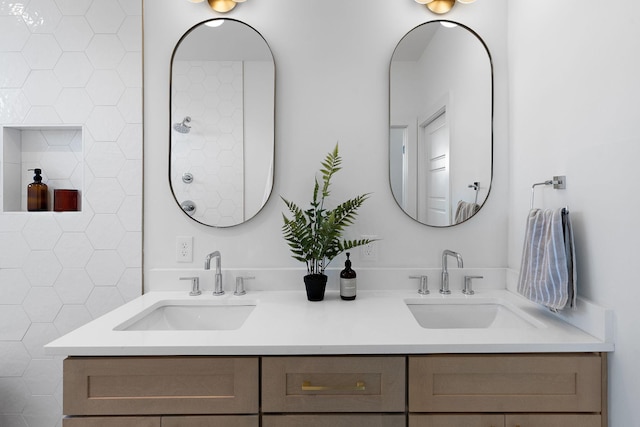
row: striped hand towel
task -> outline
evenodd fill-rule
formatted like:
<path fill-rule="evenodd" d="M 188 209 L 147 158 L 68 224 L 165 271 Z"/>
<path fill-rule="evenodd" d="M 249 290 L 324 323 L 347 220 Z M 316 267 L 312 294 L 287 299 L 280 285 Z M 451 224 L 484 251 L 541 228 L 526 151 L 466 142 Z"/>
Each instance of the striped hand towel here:
<path fill-rule="evenodd" d="M 480 206 L 475 203 L 467 202 L 460 200 L 457 205 L 454 223 L 457 224 L 467 220 L 480 210 Z"/>
<path fill-rule="evenodd" d="M 518 292 L 531 300 L 555 311 L 563 309 L 567 306 L 575 308 L 577 295 L 576 288 L 575 251 L 573 241 L 573 233 L 568 210 L 564 209 L 548 210 L 532 209 L 528 216 L 518 287 Z"/>

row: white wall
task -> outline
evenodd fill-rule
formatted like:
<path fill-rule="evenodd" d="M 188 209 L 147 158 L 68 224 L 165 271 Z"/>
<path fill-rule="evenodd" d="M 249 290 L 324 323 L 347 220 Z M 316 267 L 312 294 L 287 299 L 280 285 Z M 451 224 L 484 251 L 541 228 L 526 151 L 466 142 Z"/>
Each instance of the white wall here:
<path fill-rule="evenodd" d="M 281 234 L 281 214 L 285 209 L 279 194 L 306 206 L 313 186 L 313 174 L 326 154 L 339 140 L 344 169 L 336 176 L 333 197 L 337 202 L 364 192 L 374 192 L 362 209 L 357 223 L 348 230 L 350 238 L 369 233 L 380 236 L 378 262 L 366 264 L 354 256 L 354 267 L 439 267 L 442 249 L 451 248 L 464 255 L 465 266 L 506 267 L 507 176 L 506 0 L 459 5 L 446 17 L 469 25 L 485 40 L 494 58 L 496 108 L 495 115 L 495 165 L 492 195 L 484 208 L 472 221 L 451 229 L 439 229 L 422 226 L 408 217 L 399 209 L 390 191 L 388 161 L 388 93 L 389 63 L 395 46 L 406 33 L 418 24 L 438 18 L 423 6 L 408 0 L 391 4 L 382 0 L 316 1 L 261 0 L 242 3 L 229 15 L 250 24 L 265 37 L 273 52 L 276 65 L 276 154 L 274 191 L 266 207 L 249 223 L 226 229 L 209 228 L 191 221 L 179 210 L 170 194 L 167 178 L 169 61 L 173 47 L 185 31 L 196 23 L 217 15 L 205 3 L 193 4 L 171 0 L 153 0 L 153 7 L 145 7 L 145 272 L 155 268 L 200 268 L 208 251 L 220 250 L 226 268 L 303 267 L 291 258 Z M 175 238 L 180 235 L 194 235 L 194 264 L 175 263 Z"/>
<path fill-rule="evenodd" d="M 534 0 L 520 0 L 509 3 L 509 62 L 511 174 L 509 245 L 509 267 L 519 269 L 523 235 L 531 185 L 558 175 L 567 175 L 567 190 L 539 189 L 536 194 L 536 206 L 549 208 L 568 205 L 574 226 L 577 255 L 579 294 L 614 310 L 616 322 L 615 351 L 609 358 L 610 426 L 640 426 L 640 415 L 637 404 L 640 393 L 640 372 L 637 367 L 640 344 L 638 337 L 639 312 L 637 300 L 638 276 L 635 270 L 640 254 L 640 227 L 638 223 L 640 170 L 637 163 L 640 158 L 640 32 L 640 3 L 634 0 L 616 2 L 614 9 L 606 10 L 575 0 L 556 2 L 549 8 Z"/>

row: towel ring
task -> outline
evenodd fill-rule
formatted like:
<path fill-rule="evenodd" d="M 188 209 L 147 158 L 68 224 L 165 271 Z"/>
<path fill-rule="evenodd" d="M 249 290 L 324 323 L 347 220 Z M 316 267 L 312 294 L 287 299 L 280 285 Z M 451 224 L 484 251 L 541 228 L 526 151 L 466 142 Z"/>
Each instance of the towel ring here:
<path fill-rule="evenodd" d="M 543 182 L 534 183 L 531 188 L 531 194 L 530 209 L 533 209 L 534 205 L 535 191 L 535 186 L 548 185 L 553 185 L 553 189 L 566 189 L 566 176 L 554 176 L 552 180 L 548 180 Z"/>

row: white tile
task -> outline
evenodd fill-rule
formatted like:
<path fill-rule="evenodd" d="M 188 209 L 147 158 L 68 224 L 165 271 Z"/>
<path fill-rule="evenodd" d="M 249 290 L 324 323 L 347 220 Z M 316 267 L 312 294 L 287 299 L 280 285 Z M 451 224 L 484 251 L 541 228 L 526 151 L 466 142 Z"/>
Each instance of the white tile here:
<path fill-rule="evenodd" d="M 55 281 L 62 268 L 58 260 L 52 251 L 44 250 L 37 250 L 31 252 L 25 257 L 23 266 L 24 272 L 32 287 L 52 287 Z M 27 294 L 27 299 L 30 297 Z"/>
<path fill-rule="evenodd" d="M 53 322 L 62 306 L 62 303 L 52 287 L 32 287 L 23 304 L 23 307 L 32 322 Z"/>
<path fill-rule="evenodd" d="M 27 78 L 23 88 L 24 94 L 32 105 L 36 106 L 40 105 L 45 106 L 49 106 L 53 104 L 62 89 L 62 87 L 52 70 L 33 70 Z"/>
<path fill-rule="evenodd" d="M 27 243 L 32 250 L 44 250 L 53 249 L 53 248 L 60 237 L 62 232 L 52 215 L 48 214 L 38 215 L 32 215 L 22 231 L 22 233 Z M 50 195 L 50 203 L 52 201 L 51 194 Z M 26 266 L 28 269 L 29 265 Z"/>
<path fill-rule="evenodd" d="M 88 81 L 86 88 L 88 94 L 96 105 L 116 105 L 124 92 L 125 87 L 118 74 L 115 70 L 96 70 Z"/>
<path fill-rule="evenodd" d="M 118 174 L 118 180 L 128 196 L 142 196 L 142 172 L 138 160 L 126 160 L 122 168 Z M 141 211 L 140 206 L 138 206 L 139 210 Z"/>
<path fill-rule="evenodd" d="M 55 0 L 56 3 L 60 11 L 65 15 L 85 15 L 90 6 L 93 0 Z"/>
<path fill-rule="evenodd" d="M 32 395 L 53 395 L 62 379 L 62 364 L 60 360 L 51 358 L 47 359 L 32 359 L 24 373 L 23 377 L 25 384 Z"/>
<path fill-rule="evenodd" d="M 25 406 L 26 406 L 29 393 L 22 378 L 4 377 L 0 376 L 0 395 L 3 397 L 0 401 L 0 413 L 21 413 Z M 0 342 L 0 347 L 3 345 Z"/>
<path fill-rule="evenodd" d="M 125 269 L 124 264 L 116 251 L 106 250 L 102 251 L 95 251 L 87 265 L 87 271 L 93 282 L 97 286 L 116 286 Z"/>
<path fill-rule="evenodd" d="M 57 78 L 64 88 L 76 87 L 80 88 L 85 87 L 93 72 L 93 67 L 86 55 L 82 52 L 64 52 L 55 66 L 54 71 Z"/>
<path fill-rule="evenodd" d="M 110 214 L 96 214 L 86 230 L 86 234 L 95 250 L 117 249 L 120 242 L 125 235 L 125 231 L 116 215 Z"/>
<path fill-rule="evenodd" d="M 125 301 L 130 301 L 142 295 L 142 274 L 140 268 L 128 268 L 122 276 L 117 286 L 118 290 L 122 296 Z"/>
<path fill-rule="evenodd" d="M 124 300 L 117 288 L 113 286 L 107 287 L 98 287 L 94 288 L 86 303 L 86 307 L 94 318 L 96 318 L 124 304 Z"/>
<path fill-rule="evenodd" d="M 66 123 L 84 123 L 90 115 L 94 106 L 92 101 L 84 88 L 67 88 L 63 89 L 55 102 L 54 107 L 59 116 Z"/>
<path fill-rule="evenodd" d="M 0 301 L 4 304 L 21 304 L 26 296 L 30 288 L 30 284 L 21 269 L 14 268 L 12 269 L 4 269 L 0 269 Z"/>
<path fill-rule="evenodd" d="M 33 106 L 30 108 L 23 121 L 24 124 L 44 125 L 49 124 L 58 124 L 63 123 L 53 107 L 48 105 L 46 106 Z"/>
<path fill-rule="evenodd" d="M 84 306 L 85 305 L 75 305 L 65 304 L 60 310 L 53 323 L 60 334 L 63 335 L 87 323 L 92 319 L 90 314 Z"/>
<path fill-rule="evenodd" d="M 30 36 L 30 32 L 21 16 L 0 16 L 0 51 L 6 52 L 9 51 L 21 51 Z"/>
<path fill-rule="evenodd" d="M 75 129 L 45 129 L 41 131 L 44 138 L 49 146 L 63 146 L 69 150 L 71 150 L 71 145 L 79 131 Z"/>
<path fill-rule="evenodd" d="M 122 80 L 128 88 L 142 88 L 142 62 L 140 53 L 136 52 L 127 52 L 118 66 L 117 70 Z"/>
<path fill-rule="evenodd" d="M 0 87 L 7 88 L 17 88 L 21 87 L 29 73 L 30 69 L 29 66 L 22 55 L 17 52 L 0 52 Z"/>
<path fill-rule="evenodd" d="M 86 194 L 86 200 L 91 206 L 95 214 L 104 213 L 116 213 L 124 200 L 125 194 L 117 179 L 113 178 L 95 178 L 91 184 Z"/>
<path fill-rule="evenodd" d="M 119 173 L 124 165 L 125 161 L 124 155 L 116 142 L 105 142 L 99 141 L 94 144 L 90 151 L 86 156 L 86 163 L 92 171 L 94 176 L 100 178 L 114 177 Z"/>
<path fill-rule="evenodd" d="M 24 21 L 32 33 L 49 33 L 54 31 L 62 17 L 62 15 L 54 0 L 30 0 L 29 4 L 25 8 L 22 15 Z"/>
<path fill-rule="evenodd" d="M 18 377 L 23 375 L 29 364 L 30 357 L 21 342 L 13 341 L 8 341 L 4 342 L 0 342 L 0 376 L 11 377 Z"/>
<path fill-rule="evenodd" d="M 125 54 L 125 50 L 117 36 L 108 34 L 95 34 L 86 50 L 88 56 L 95 69 L 116 69 Z"/>
<path fill-rule="evenodd" d="M 129 15 L 142 15 L 142 0 L 118 0 L 123 10 Z"/>
<path fill-rule="evenodd" d="M 63 51 L 68 52 L 81 52 L 85 50 L 94 34 L 93 31 L 86 20 L 83 16 L 63 16 L 58 26 L 53 34 Z"/>
<path fill-rule="evenodd" d="M 62 51 L 53 35 L 49 34 L 32 34 L 21 52 L 29 65 L 33 69 L 52 69 L 62 54 Z"/>
<path fill-rule="evenodd" d="M 63 268 L 81 268 L 85 266 L 94 248 L 92 246 L 85 233 L 75 233 L 67 232 L 62 235 L 58 241 L 54 249 L 54 253 L 61 264 Z"/>
<path fill-rule="evenodd" d="M 0 15 L 22 15 L 26 6 L 30 0 L 21 0 L 23 1 L 17 0 L 19 1 L 4 1 L 0 2 Z"/>
<path fill-rule="evenodd" d="M 40 396 L 32 396 L 28 401 L 23 411 L 23 416 L 29 427 L 55 427 L 56 425 L 62 417 L 62 410 L 59 404 L 51 395 L 44 395 Z"/>
<path fill-rule="evenodd" d="M 66 232 L 79 232 L 84 231 L 90 222 L 93 216 L 93 211 L 89 205 L 83 203 L 81 207 L 82 211 L 80 212 L 68 212 L 59 215 L 55 215 L 55 218 L 62 230 Z"/>
<path fill-rule="evenodd" d="M 65 304 L 84 304 L 94 286 L 88 274 L 84 268 L 64 268 L 58 277 L 53 287 L 61 300 Z M 91 252 L 86 255 L 91 255 Z"/>
<path fill-rule="evenodd" d="M 141 16 L 137 16 L 127 16 L 118 30 L 117 34 L 126 50 L 132 52 L 140 52 L 142 49 L 142 21 Z"/>
<path fill-rule="evenodd" d="M 32 323 L 24 336 L 22 342 L 27 351 L 30 355 L 32 359 L 50 359 L 54 357 L 45 354 L 43 346 L 48 343 L 59 337 L 60 335 L 52 323 Z"/>
<path fill-rule="evenodd" d="M 69 180 L 79 163 L 74 153 L 67 147 L 60 147 L 52 148 L 42 157 L 41 164 L 42 169 L 47 171 L 47 178 L 52 181 Z M 51 201 L 50 199 L 51 208 L 53 208 L 53 189 L 63 187 L 58 187 L 48 182 L 50 193 Z"/>
<path fill-rule="evenodd" d="M 124 20 L 125 14 L 118 2 L 111 0 L 94 0 L 86 14 L 86 17 L 95 33 L 116 33 Z"/>
<path fill-rule="evenodd" d="M 127 124 L 124 128 L 117 141 L 120 148 L 128 160 L 142 160 L 142 124 Z"/>
<path fill-rule="evenodd" d="M 0 105 L 5 105 L 11 107 L 0 109 L 0 120 L 4 123 L 21 123 L 27 115 L 31 107 L 30 102 L 21 89 L 0 89 Z M 0 23 L 0 29 L 1 27 L 1 21 Z"/>
<path fill-rule="evenodd" d="M 0 305 L 0 344 L 4 341 L 17 341 L 21 340 L 28 329 L 30 324 L 30 320 L 22 306 L 18 305 Z M 7 351 L 11 350 L 13 352 L 22 352 L 23 348 L 21 349 L 17 347 L 9 346 Z M 2 350 L 0 347 L 0 371 L 4 370 L 2 360 Z M 28 298 L 28 294 L 24 299 Z M 0 376 L 2 376 L 1 371 Z"/>
<path fill-rule="evenodd" d="M 142 260 L 141 231 L 139 232 L 127 232 L 121 241 L 117 250 L 127 269 L 142 268 Z"/>
<path fill-rule="evenodd" d="M 4 427 L 28 427 L 24 419 L 21 414 L 15 414 L 8 413 L 4 414 L 0 413 L 0 425 Z M 1 389 L 0 392 L 1 394 Z"/>
<path fill-rule="evenodd" d="M 126 124 L 124 120 L 116 107 L 106 106 L 96 106 L 91 113 L 86 123 L 87 128 L 92 135 L 95 141 L 115 141 Z"/>
<path fill-rule="evenodd" d="M 125 121 L 130 124 L 142 124 L 142 106 L 143 102 L 142 95 L 142 88 L 127 88 L 124 92 L 118 102 L 117 107 Z"/>
<path fill-rule="evenodd" d="M 0 235 L 0 240 L 3 244 L 0 247 L 0 268 L 22 268 L 23 263 L 25 258 L 30 251 L 29 247 L 24 238 L 20 232 L 2 232 Z"/>

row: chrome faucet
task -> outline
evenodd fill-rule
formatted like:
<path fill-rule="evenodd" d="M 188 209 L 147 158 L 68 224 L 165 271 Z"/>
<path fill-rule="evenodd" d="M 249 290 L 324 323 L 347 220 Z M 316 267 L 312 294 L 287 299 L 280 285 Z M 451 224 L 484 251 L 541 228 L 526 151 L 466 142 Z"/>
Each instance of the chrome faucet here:
<path fill-rule="evenodd" d="M 463 261 L 462 257 L 459 253 L 449 250 L 444 250 L 442 254 L 442 272 L 441 287 L 439 292 L 442 294 L 451 294 L 449 287 L 449 275 L 447 267 L 447 256 L 449 255 L 455 257 L 457 261 L 458 268 L 463 268 Z"/>
<path fill-rule="evenodd" d="M 204 267 L 205 270 L 210 270 L 210 263 L 212 258 L 216 258 L 216 262 L 215 283 L 214 288 L 213 295 L 217 296 L 224 295 L 224 291 L 222 285 L 221 262 L 221 255 L 219 251 L 214 251 L 206 256 Z"/>

